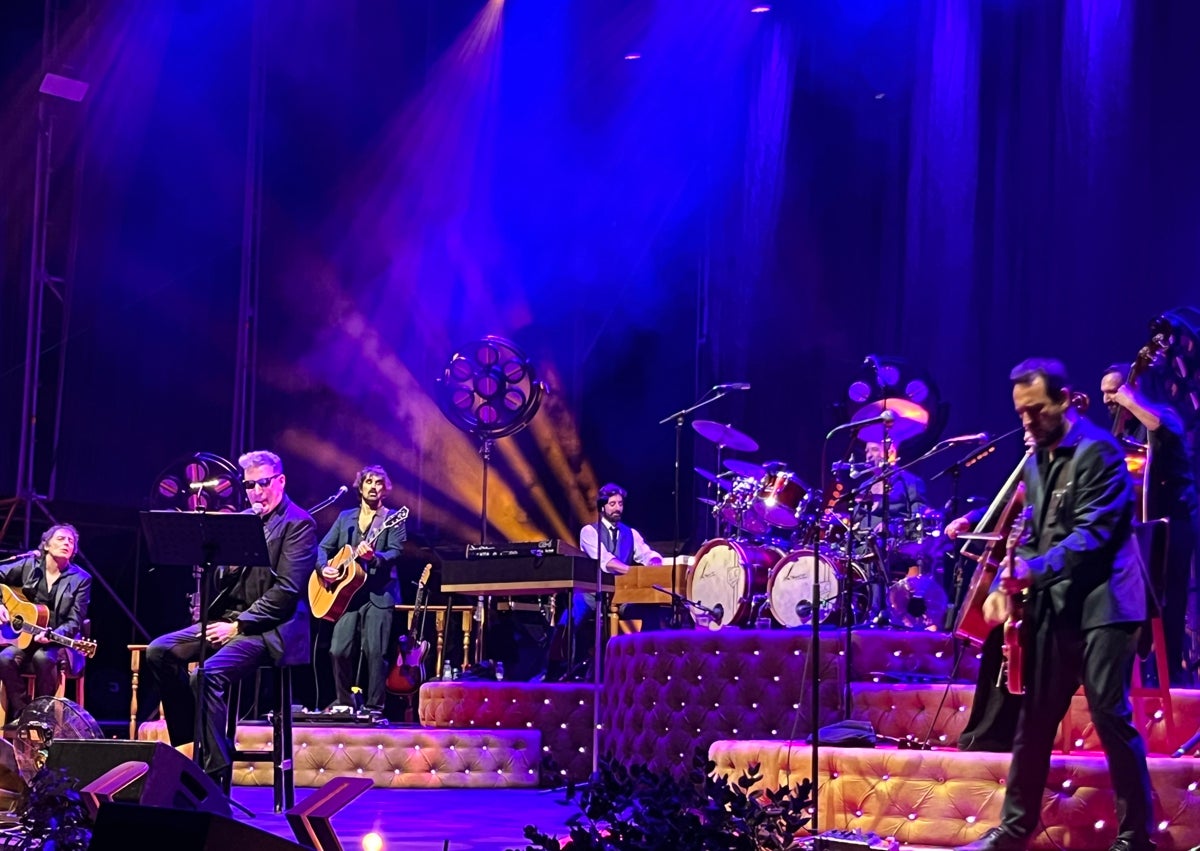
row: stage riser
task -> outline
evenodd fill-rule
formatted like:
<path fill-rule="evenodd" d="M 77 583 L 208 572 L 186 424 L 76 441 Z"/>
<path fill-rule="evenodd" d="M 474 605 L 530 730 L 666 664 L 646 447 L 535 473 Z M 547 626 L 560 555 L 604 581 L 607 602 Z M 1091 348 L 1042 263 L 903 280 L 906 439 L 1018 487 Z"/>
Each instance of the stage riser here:
<path fill-rule="evenodd" d="M 819 825 L 822 830 L 861 830 L 915 845 L 953 847 L 975 839 L 999 821 L 1010 757 L 1004 754 L 822 747 L 819 754 Z M 1032 846 L 1035 851 L 1091 851 L 1108 847 L 1116 837 L 1114 803 L 1106 762 L 1100 755 L 1056 755 L 1052 760 L 1042 814 L 1045 830 L 1036 832 Z M 1191 848 L 1200 845 L 1200 761 L 1158 758 L 1150 759 L 1159 851 Z M 758 764 L 763 778 L 760 788 L 776 789 L 811 776 L 811 748 L 801 742 L 761 741 L 716 741 L 708 752 L 718 774 L 735 780 L 752 764 Z"/>
<path fill-rule="evenodd" d="M 463 788 L 538 787 L 543 754 L 541 734 L 535 730 L 457 730 L 451 729 L 321 727 L 298 724 L 294 729 L 295 784 L 299 787 L 320 787 L 336 776 L 366 776 L 379 788 Z M 271 764 L 238 762 L 234 766 L 234 785 L 270 787 L 272 780 Z M 241 749 L 270 751 L 272 731 L 267 725 L 239 725 L 235 736 Z M 148 721 L 139 728 L 139 739 L 166 740 L 165 723 Z"/>

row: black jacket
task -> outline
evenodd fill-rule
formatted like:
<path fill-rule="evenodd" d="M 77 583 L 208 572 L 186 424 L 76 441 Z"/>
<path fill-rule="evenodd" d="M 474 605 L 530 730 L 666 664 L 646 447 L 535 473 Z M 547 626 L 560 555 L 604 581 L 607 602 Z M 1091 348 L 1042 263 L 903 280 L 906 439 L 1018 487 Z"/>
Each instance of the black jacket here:
<path fill-rule="evenodd" d="M 52 604 L 50 608 L 48 625 L 53 631 L 72 638 L 82 637 L 90 601 L 91 575 L 73 563 L 69 563 L 51 590 Z M 40 553 L 35 556 L 30 556 L 4 568 L 0 578 L 0 583 L 19 588 L 27 600 L 34 600 L 36 589 L 44 574 L 44 555 Z"/>
<path fill-rule="evenodd" d="M 264 518 L 264 528 L 271 565 L 246 567 L 218 578 L 218 590 L 209 607 L 210 618 L 229 617 L 231 605 L 244 633 L 250 635 L 261 634 L 276 664 L 291 665 L 304 664 L 309 658 L 309 611 L 307 599 L 307 584 L 315 563 L 317 544 L 315 521 L 308 513 L 285 496 L 278 507 Z"/>
<path fill-rule="evenodd" d="M 406 539 L 405 520 L 401 520 L 381 532 L 374 545 L 375 557 L 365 567 L 367 574 L 366 582 L 356 596 L 367 594 L 372 605 L 383 608 L 391 608 L 400 603 L 400 591 L 396 573 L 396 565 L 402 554 L 402 546 Z M 326 564 L 345 545 L 357 546 L 364 538 L 359 529 L 358 522 L 360 508 L 356 507 L 340 513 L 319 545 L 319 566 Z M 390 509 L 381 522 L 390 519 L 395 512 Z M 356 607 L 353 601 L 351 607 Z"/>
<path fill-rule="evenodd" d="M 1033 575 L 1035 594 L 1046 594 L 1055 611 L 1084 630 L 1110 624 L 1143 621 L 1147 615 L 1147 588 L 1141 557 L 1132 534 L 1134 494 L 1123 452 L 1115 438 L 1083 417 L 1073 424 L 1051 460 L 1044 450 L 1028 458 L 1023 470 L 1027 504 L 1032 507 L 1029 542 L 1017 552 L 1027 559 Z M 1046 486 L 1061 471 L 1052 489 Z"/>

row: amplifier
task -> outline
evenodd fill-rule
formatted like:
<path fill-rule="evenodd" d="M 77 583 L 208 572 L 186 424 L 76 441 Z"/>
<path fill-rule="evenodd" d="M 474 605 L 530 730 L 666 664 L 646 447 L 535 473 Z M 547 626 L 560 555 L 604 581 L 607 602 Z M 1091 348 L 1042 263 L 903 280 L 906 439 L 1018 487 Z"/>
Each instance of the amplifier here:
<path fill-rule="evenodd" d="M 578 557 L 587 557 L 576 545 L 560 539 L 547 539 L 542 541 L 489 544 L 467 544 L 465 555 L 466 560 L 481 560 L 501 558 L 539 558 L 546 555 L 560 555 Z"/>

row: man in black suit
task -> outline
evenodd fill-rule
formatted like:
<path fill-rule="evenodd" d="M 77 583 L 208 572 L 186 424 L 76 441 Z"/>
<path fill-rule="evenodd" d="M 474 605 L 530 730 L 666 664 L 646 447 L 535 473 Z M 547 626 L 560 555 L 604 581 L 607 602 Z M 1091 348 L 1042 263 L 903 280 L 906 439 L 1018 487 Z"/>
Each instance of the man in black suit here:
<path fill-rule="evenodd" d="M 256 451 L 238 458 L 253 511 L 262 517 L 271 565 L 220 568 L 215 578 L 216 593 L 210 605 L 206 638 L 205 687 L 204 770 L 221 782 L 231 770 L 231 744 L 225 736 L 228 688 L 265 664 L 296 665 L 307 663 L 309 640 L 309 613 L 305 594 L 308 578 L 315 565 L 317 539 L 314 519 L 285 495 L 286 480 L 281 459 L 271 452 Z M 171 743 L 176 746 L 193 740 L 197 683 L 194 674 L 188 683 L 187 664 L 199 660 L 202 644 L 196 624 L 156 638 L 147 649 L 145 671 L 159 687 Z"/>
<path fill-rule="evenodd" d="M 1081 683 L 1108 763 L 1116 800 L 1119 836 L 1109 851 L 1151 851 L 1151 790 L 1144 742 L 1133 723 L 1129 691 L 1140 626 L 1147 614 L 1146 576 L 1133 534 L 1133 491 L 1121 448 L 1109 434 L 1080 416 L 1072 406 L 1069 379 L 1060 361 L 1029 358 L 1011 372 L 1014 406 L 1034 450 L 1024 465 L 1025 503 L 1031 510 L 1029 542 L 1018 549 L 1011 576 L 1001 570 L 984 605 L 984 615 L 991 624 L 1006 620 L 1011 595 L 1028 589 L 1024 640 L 1026 693 L 1021 705 L 1000 825 L 958 851 L 1025 851 L 1039 822 L 1055 733 Z"/>
<path fill-rule="evenodd" d="M 345 611 L 334 624 L 330 645 L 337 705 L 353 706 L 351 689 L 356 683 L 360 658 L 366 667 L 365 707 L 382 710 L 386 696 L 385 684 L 390 662 L 387 654 L 395 606 L 401 602 L 396 570 L 406 536 L 405 522 L 382 504 L 391 487 L 390 477 L 381 466 L 367 466 L 357 473 L 354 484 L 360 498 L 359 507 L 342 511 L 319 545 L 319 554 L 326 579 L 339 579 L 338 569 L 327 564 L 346 545 L 353 547 L 356 559 L 366 572 L 366 580 L 349 602 Z"/>
<path fill-rule="evenodd" d="M 49 611 L 48 627 L 54 632 L 70 638 L 81 638 L 90 600 L 91 576 L 72 561 L 78 547 L 78 532 L 72 525 L 58 524 L 51 527 L 43 534 L 37 551 L 6 567 L 0 577 L 0 582 L 20 591 L 29 602 L 46 606 Z M 5 708 L 7 721 L 12 724 L 30 701 L 22 674 L 31 671 L 35 678 L 35 697 L 53 695 L 57 690 L 61 673 L 65 670 L 77 676 L 82 669 L 83 657 L 41 636 L 35 636 L 30 646 L 22 650 L 13 644 L 0 651 L 0 679 L 5 689 Z M 15 639 L 10 626 L 10 612 L 0 603 L 0 631 Z"/>

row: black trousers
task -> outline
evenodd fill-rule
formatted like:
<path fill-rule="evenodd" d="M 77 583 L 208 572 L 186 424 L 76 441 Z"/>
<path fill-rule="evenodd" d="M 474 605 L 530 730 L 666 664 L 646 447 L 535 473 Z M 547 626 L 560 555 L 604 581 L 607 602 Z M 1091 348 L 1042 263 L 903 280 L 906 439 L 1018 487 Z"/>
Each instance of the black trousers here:
<path fill-rule="evenodd" d="M 1075 692 L 1082 683 L 1094 725 L 1106 756 L 1115 795 L 1119 838 L 1128 840 L 1136 847 L 1150 841 L 1153 813 L 1145 744 L 1133 723 L 1129 693 L 1138 635 L 1138 624 L 1116 624 L 1083 631 L 1054 613 L 1044 600 L 1034 613 L 1026 669 L 1026 691 L 1018 719 L 1001 825 L 1013 837 L 1028 842 L 1038 824 L 1057 726 L 1065 715 Z"/>
<path fill-rule="evenodd" d="M 1160 597 L 1163 601 L 1162 614 L 1168 671 L 1171 685 L 1188 686 L 1193 683 L 1193 673 L 1188 669 L 1186 622 L 1192 575 L 1192 558 L 1195 547 L 1195 533 L 1194 520 L 1186 515 L 1171 518 L 1168 545 L 1166 555 L 1166 573 Z"/>
<path fill-rule="evenodd" d="M 229 686 L 253 673 L 262 665 L 271 664 L 271 657 L 262 636 L 234 636 L 226 645 L 213 652 L 213 646 L 208 643 L 205 664 L 205 725 L 202 733 L 205 751 L 203 769 L 211 774 L 219 774 L 232 766 L 232 744 L 226 737 Z M 199 686 L 196 674 L 187 675 L 187 665 L 199 659 L 201 644 L 198 624 L 153 639 L 147 650 L 144 672 L 158 685 L 171 744 L 175 746 L 193 741 Z"/>
<path fill-rule="evenodd" d="M 365 669 L 364 703 L 367 707 L 383 708 L 386 699 L 385 682 L 394 658 L 388 655 L 389 648 L 395 653 L 399 650 L 390 646 L 389 642 L 394 610 L 373 605 L 368 599 L 356 607 L 348 610 L 334 623 L 330 646 L 337 702 L 346 705 L 353 705 L 351 689 L 356 683 L 360 658 Z"/>
<path fill-rule="evenodd" d="M 14 722 L 30 701 L 23 675 L 24 671 L 33 673 L 35 681 L 35 695 L 39 697 L 54 695 L 58 687 L 61 669 L 61 658 L 67 648 L 53 644 L 40 644 L 35 642 L 23 650 L 11 644 L 0 651 L 0 681 L 5 687 L 6 718 L 9 723 Z"/>

